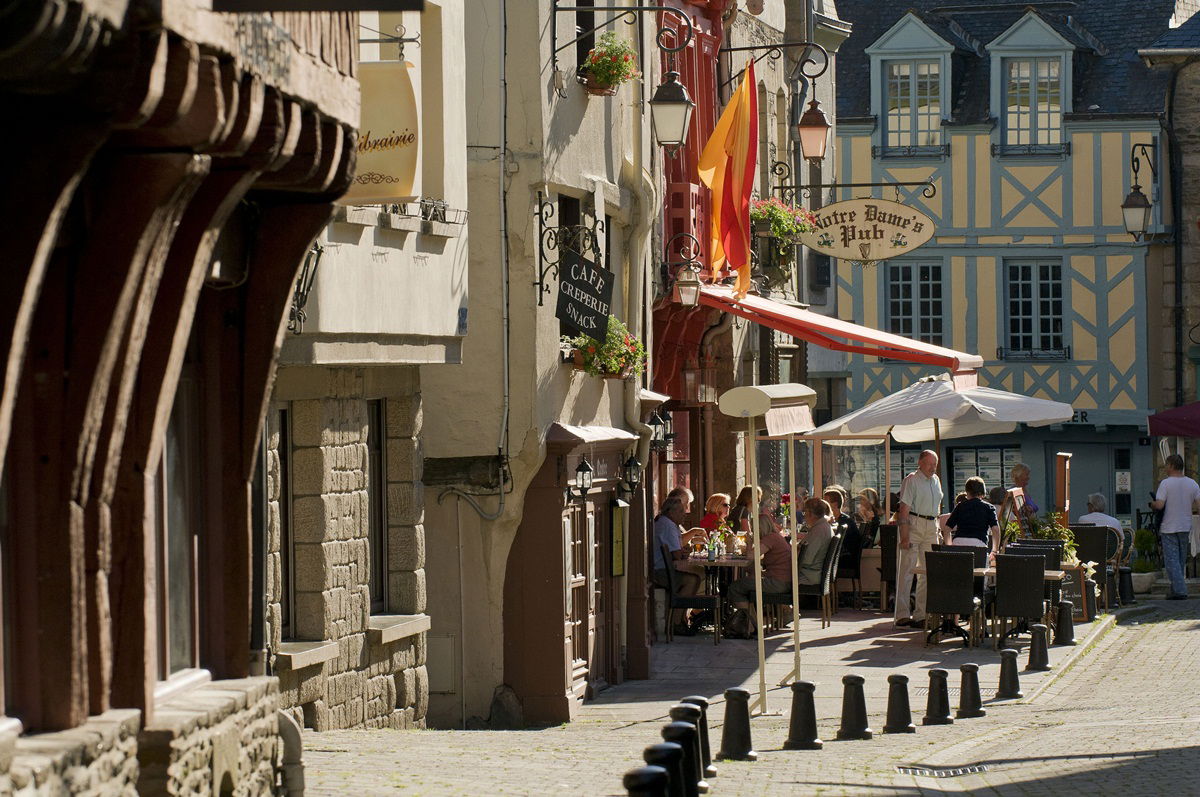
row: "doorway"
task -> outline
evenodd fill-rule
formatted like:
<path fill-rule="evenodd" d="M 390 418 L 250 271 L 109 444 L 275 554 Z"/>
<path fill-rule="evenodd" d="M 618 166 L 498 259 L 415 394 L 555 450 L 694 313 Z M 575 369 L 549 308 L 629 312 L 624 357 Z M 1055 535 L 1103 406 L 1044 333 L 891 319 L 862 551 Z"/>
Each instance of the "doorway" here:
<path fill-rule="evenodd" d="M 1054 493 L 1055 454 L 1059 452 L 1068 452 L 1073 455 L 1070 461 L 1070 506 L 1069 517 L 1073 520 L 1087 512 L 1087 496 L 1092 493 L 1101 493 L 1107 501 L 1107 512 L 1125 524 L 1132 524 L 1132 509 L 1133 505 L 1131 467 L 1132 445 L 1126 443 L 1065 442 L 1047 442 L 1045 446 L 1048 500 Z M 1047 500 L 1046 507 L 1052 502 Z"/>

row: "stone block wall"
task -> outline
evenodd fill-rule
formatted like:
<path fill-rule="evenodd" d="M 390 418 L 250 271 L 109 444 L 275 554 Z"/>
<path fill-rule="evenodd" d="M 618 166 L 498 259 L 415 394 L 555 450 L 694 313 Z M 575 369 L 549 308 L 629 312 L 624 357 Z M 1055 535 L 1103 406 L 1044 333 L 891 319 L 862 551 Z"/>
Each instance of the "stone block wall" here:
<path fill-rule="evenodd" d="M 112 710 L 68 731 L 32 735 L 20 737 L 7 773 L 0 775 L 0 794 L 13 794 L 25 797 L 54 797 L 65 794 L 135 795 L 139 776 L 137 752 L 141 713 L 136 710 Z"/>
<path fill-rule="evenodd" d="M 153 720 L 142 729 L 137 741 L 137 762 L 141 770 L 138 785 L 139 794 L 186 795 L 232 794 L 236 797 L 248 797 L 274 793 L 282 751 L 278 735 L 279 691 L 275 678 L 257 677 L 209 683 L 187 691 L 157 706 Z"/>
<path fill-rule="evenodd" d="M 369 521 L 368 401 L 383 399 L 383 447 L 386 525 L 387 589 L 385 616 L 422 614 L 426 610 L 424 516 L 422 500 L 421 402 L 417 367 L 402 366 L 386 368 L 306 368 L 316 398 L 276 396 L 277 406 L 288 408 L 290 421 L 288 435 L 278 428 L 278 413 L 271 413 L 268 434 L 268 637 L 273 652 L 289 641 L 281 635 L 282 551 L 280 527 L 288 496 L 282 494 L 284 483 L 290 483 L 293 586 L 292 640 L 336 642 L 337 657 L 297 669 L 282 668 L 273 655 L 274 673 L 280 678 L 281 706 L 304 726 L 318 730 L 364 727 L 423 728 L 428 702 L 425 633 L 383 643 L 368 631 L 371 618 Z M 288 480 L 280 479 L 280 446 L 290 435 Z"/>

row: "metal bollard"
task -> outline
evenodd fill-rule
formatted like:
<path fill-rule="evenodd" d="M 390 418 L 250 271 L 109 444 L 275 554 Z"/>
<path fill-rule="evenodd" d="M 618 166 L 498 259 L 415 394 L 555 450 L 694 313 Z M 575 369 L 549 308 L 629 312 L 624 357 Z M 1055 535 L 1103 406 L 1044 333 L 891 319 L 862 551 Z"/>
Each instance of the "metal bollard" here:
<path fill-rule="evenodd" d="M 1001 665 L 998 688 L 996 695 L 996 699 L 1018 699 L 1024 697 L 1020 687 L 1016 660 L 1019 652 L 1014 649 L 1005 649 L 1000 651 Z"/>
<path fill-rule="evenodd" d="M 701 711 L 701 718 L 698 728 L 700 735 L 701 752 L 705 778 L 711 778 L 717 776 L 717 769 L 712 763 L 709 731 L 707 719 L 707 711 L 710 703 L 706 697 L 696 695 L 683 698 L 680 702 L 686 704 L 692 704 L 698 706 Z"/>
<path fill-rule="evenodd" d="M 643 752 L 643 758 L 646 764 L 663 768 L 668 773 L 668 786 L 666 794 L 670 797 L 684 797 L 684 775 L 682 765 L 683 750 L 681 746 L 674 742 L 661 742 L 646 747 Z"/>
<path fill-rule="evenodd" d="M 1073 605 L 1071 601 L 1064 600 L 1057 606 L 1056 624 L 1054 638 L 1054 645 L 1075 645 L 1076 641 L 1074 636 L 1073 619 Z"/>
<path fill-rule="evenodd" d="M 1089 618 L 1094 618 L 1098 615 L 1097 606 L 1097 583 L 1091 578 L 1085 580 L 1084 596 L 1085 604 L 1087 611 L 1086 616 Z"/>
<path fill-rule="evenodd" d="M 943 669 L 930 669 L 929 674 L 929 686 L 926 713 L 922 721 L 923 725 L 936 725 L 953 724 L 953 719 L 950 715 L 948 688 L 948 672 Z"/>
<path fill-rule="evenodd" d="M 696 763 L 696 769 L 695 776 L 699 789 L 702 793 L 708 790 L 705 778 L 699 723 L 702 717 L 702 713 L 699 707 L 689 703 L 685 704 L 681 703 L 671 707 L 669 711 L 669 716 L 673 721 L 691 723 L 696 729 L 694 743 L 693 758 Z"/>
<path fill-rule="evenodd" d="M 1135 597 L 1131 575 L 1133 570 L 1127 566 L 1122 566 L 1118 568 L 1118 588 L 1119 599 L 1122 606 L 1135 605 L 1137 602 Z"/>
<path fill-rule="evenodd" d="M 741 688 L 730 688 L 724 692 L 726 704 L 721 746 L 716 756 L 716 760 L 736 760 L 757 761 L 757 753 L 752 750 L 749 707 L 750 692 Z"/>
<path fill-rule="evenodd" d="M 625 772 L 622 783 L 628 795 L 642 797 L 668 797 L 667 785 L 668 781 L 668 772 L 660 766 L 645 766 Z"/>
<path fill-rule="evenodd" d="M 681 764 L 683 775 L 682 781 L 684 797 L 697 797 L 700 793 L 699 763 L 695 753 L 697 732 L 694 725 L 687 722 L 674 721 L 663 726 L 661 730 L 661 735 L 664 741 L 677 743 L 682 749 Z M 707 792 L 707 783 L 702 791 Z"/>
<path fill-rule="evenodd" d="M 956 719 L 973 718 L 986 716 L 986 710 L 983 709 L 978 676 L 979 665 L 972 663 L 965 663 L 959 666 L 961 674 L 959 707 L 955 715 Z"/>
<path fill-rule="evenodd" d="M 916 728 L 912 721 L 908 690 L 908 676 L 900 674 L 888 675 L 889 689 L 886 722 L 883 729 L 883 733 L 915 733 Z"/>
<path fill-rule="evenodd" d="M 1048 653 L 1048 628 L 1041 623 L 1030 626 L 1031 642 L 1027 664 L 1025 668 L 1026 671 L 1046 671 L 1051 669 Z"/>
<path fill-rule="evenodd" d="M 873 737 L 873 733 L 868 724 L 867 713 L 863 688 L 864 678 L 858 675 L 851 674 L 842 677 L 843 686 L 844 684 L 841 723 L 836 736 L 837 740 L 852 740 L 857 739 L 868 740 Z"/>
<path fill-rule="evenodd" d="M 792 705 L 788 737 L 783 746 L 784 750 L 822 750 L 823 744 L 818 735 L 814 700 L 815 684 L 804 681 L 798 681 L 791 684 L 792 696 Z"/>

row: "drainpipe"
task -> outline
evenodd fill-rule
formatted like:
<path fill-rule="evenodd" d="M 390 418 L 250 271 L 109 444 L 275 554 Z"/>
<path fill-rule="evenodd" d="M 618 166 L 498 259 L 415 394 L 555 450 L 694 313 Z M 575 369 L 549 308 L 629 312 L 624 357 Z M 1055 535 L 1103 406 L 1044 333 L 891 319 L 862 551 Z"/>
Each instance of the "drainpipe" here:
<path fill-rule="evenodd" d="M 1174 263 L 1174 371 L 1175 406 L 1182 406 L 1184 402 L 1184 385 L 1183 372 L 1184 362 L 1183 341 L 1184 337 L 1183 326 L 1184 303 L 1183 284 L 1184 269 L 1183 265 L 1182 160 L 1179 143 L 1174 127 L 1177 82 L 1180 71 L 1193 61 L 1190 59 L 1172 70 L 1169 84 L 1166 132 L 1170 149 L 1169 158 L 1169 178 L 1172 201 L 1172 211 Z"/>
<path fill-rule="evenodd" d="M 303 797 L 305 789 L 304 770 L 301 730 L 295 719 L 289 714 L 281 710 L 277 714 L 278 731 L 283 744 L 282 767 L 282 782 L 284 792 L 290 797 Z"/>

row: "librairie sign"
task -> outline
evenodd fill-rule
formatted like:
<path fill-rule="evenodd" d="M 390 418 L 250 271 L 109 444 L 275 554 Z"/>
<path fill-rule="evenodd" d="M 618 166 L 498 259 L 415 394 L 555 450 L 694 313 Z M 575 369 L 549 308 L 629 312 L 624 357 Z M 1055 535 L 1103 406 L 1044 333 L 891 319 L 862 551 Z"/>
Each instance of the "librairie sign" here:
<path fill-rule="evenodd" d="M 801 242 L 810 248 L 838 259 L 868 263 L 906 254 L 931 240 L 936 230 L 933 220 L 923 213 L 901 203 L 882 199 L 860 198 L 834 203 L 814 211 L 817 223 L 814 230 L 801 236 Z"/>
<path fill-rule="evenodd" d="M 212 10 L 220 12 L 316 11 L 321 12 L 366 11 L 424 11 L 424 0 L 212 0 Z"/>
<path fill-rule="evenodd" d="M 416 100 L 410 72 L 411 65 L 403 61 L 379 61 L 359 63 L 359 81 L 361 85 L 362 107 L 357 142 L 357 163 L 353 183 L 339 202 L 343 204 L 385 204 L 410 202 L 416 198 L 414 187 L 419 150 L 419 136 Z"/>
<path fill-rule="evenodd" d="M 559 286 L 556 314 L 565 329 L 574 335 L 584 334 L 602 342 L 606 339 L 614 279 L 614 274 L 570 250 L 564 250 L 559 269 Z"/>

